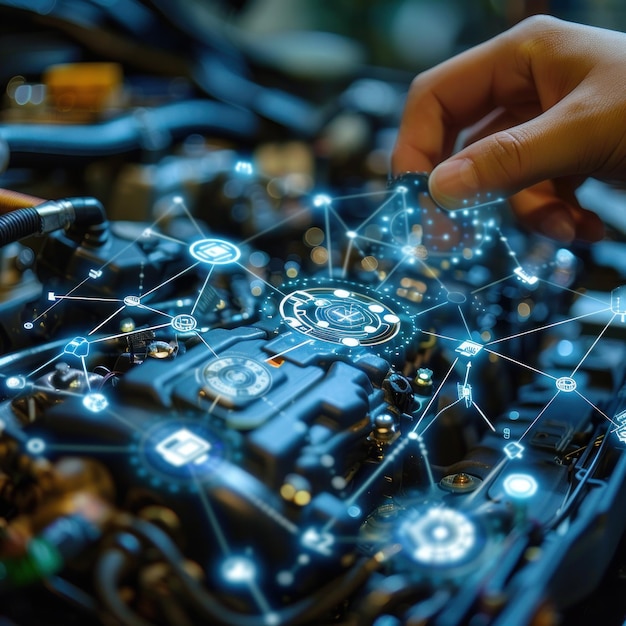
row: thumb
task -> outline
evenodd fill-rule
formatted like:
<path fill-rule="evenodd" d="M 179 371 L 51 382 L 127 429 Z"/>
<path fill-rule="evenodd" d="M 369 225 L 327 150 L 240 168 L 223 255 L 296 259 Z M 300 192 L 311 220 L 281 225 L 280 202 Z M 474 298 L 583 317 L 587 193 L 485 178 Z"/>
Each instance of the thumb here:
<path fill-rule="evenodd" d="M 518 126 L 497 132 L 477 141 L 437 166 L 432 172 L 429 183 L 431 195 L 440 206 L 451 210 L 486 200 L 488 197 L 507 196 L 542 181 L 580 172 L 580 165 L 585 148 L 581 141 L 581 127 L 574 131 L 571 119 L 563 118 L 563 110 L 557 118 L 552 109 L 536 118 Z"/>

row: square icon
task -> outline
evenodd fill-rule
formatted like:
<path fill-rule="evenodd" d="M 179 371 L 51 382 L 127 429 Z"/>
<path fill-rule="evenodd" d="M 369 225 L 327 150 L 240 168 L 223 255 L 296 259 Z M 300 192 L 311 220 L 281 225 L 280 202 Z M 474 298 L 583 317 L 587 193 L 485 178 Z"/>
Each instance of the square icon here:
<path fill-rule="evenodd" d="M 185 428 L 181 428 L 160 442 L 156 447 L 156 451 L 170 464 L 176 467 L 180 467 L 192 463 L 199 464 L 205 461 L 207 457 L 206 453 L 210 450 L 211 446 L 209 442 L 193 433 Z"/>

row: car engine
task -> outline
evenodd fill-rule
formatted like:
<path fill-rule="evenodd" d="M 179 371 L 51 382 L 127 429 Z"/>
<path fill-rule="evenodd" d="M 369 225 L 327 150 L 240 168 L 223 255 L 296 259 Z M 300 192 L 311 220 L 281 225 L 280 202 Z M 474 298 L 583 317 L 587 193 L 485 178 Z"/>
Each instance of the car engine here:
<path fill-rule="evenodd" d="M 49 13 L 3 1 L 1 9 L 22 27 L 25 41 L 42 25 L 63 39 L 46 39 L 50 54 L 5 83 L 8 97 L 0 130 L 6 165 L 0 195 L 1 288 L 0 307 L 0 584 L 3 624 L 213 624 L 472 625 L 575 624 L 585 598 L 597 598 L 616 561 L 626 524 L 625 231 L 613 223 L 601 244 L 563 246 L 518 228 L 502 197 L 471 198 L 458 212 L 442 211 L 428 195 L 428 174 L 410 171 L 388 181 L 383 158 L 406 85 L 361 76 L 342 89 L 334 111 L 290 96 L 284 85 L 260 88 L 205 46 L 187 81 L 135 73 L 119 78 L 120 65 L 90 55 L 78 55 L 89 33 L 112 37 L 113 9 L 95 1 L 81 22 L 61 12 L 75 3 L 58 1 Z M 166 29 L 161 3 L 129 3 L 171 44 L 182 36 Z M 584 190 L 595 204 L 618 202 L 621 192 L 591 182 Z M 391 100 L 393 113 L 372 112 L 366 104 L 374 92 Z M 220 72 L 239 77 L 239 101 L 221 89 Z M 353 127 L 361 141 L 345 152 L 340 138 Z M 603 608 L 613 617 L 623 609 L 614 599 Z M 114 105 L 100 93 L 124 89 Z M 311 123 L 303 132 L 302 111 Z"/>

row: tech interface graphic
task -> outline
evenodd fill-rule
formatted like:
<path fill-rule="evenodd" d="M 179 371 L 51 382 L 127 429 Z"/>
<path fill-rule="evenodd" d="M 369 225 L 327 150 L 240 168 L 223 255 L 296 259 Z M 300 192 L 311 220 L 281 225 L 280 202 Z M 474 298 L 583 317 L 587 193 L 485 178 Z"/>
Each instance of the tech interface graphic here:
<path fill-rule="evenodd" d="M 97 549 L 97 585 L 105 585 L 110 554 L 138 573 L 161 559 L 169 568 L 174 603 L 205 623 L 338 623 L 527 624 L 550 602 L 565 607 L 601 577 L 624 526 L 624 496 L 623 285 L 604 293 L 579 282 L 580 262 L 573 252 L 542 240 L 529 241 L 505 224 L 506 205 L 498 198 L 477 199 L 453 214 L 440 210 L 429 200 L 426 175 L 408 174 L 381 189 L 354 197 L 319 194 L 300 198 L 297 211 L 242 240 L 215 232 L 177 197 L 155 221 L 130 230 L 112 228 L 106 243 L 95 246 L 62 232 L 51 234 L 38 255 L 42 295 L 6 320 L 20 349 L 0 358 L 4 400 L 0 412 L 4 434 L 34 463 L 79 456 L 103 465 L 116 494 L 105 488 L 90 495 L 106 513 L 101 520 L 78 508 L 75 552 L 93 549 L 102 536 L 130 537 L 151 552 L 141 556 L 113 544 Z M 313 263 L 300 258 L 280 280 L 265 271 L 268 255 L 257 244 L 282 234 L 287 224 L 306 216 Z M 152 528 L 112 513 L 139 498 L 173 514 L 186 540 L 161 523 Z M 110 609 L 138 624 L 151 623 L 136 596 L 125 608 Z M 236 162 L 230 179 L 244 187 L 264 178 Z M 60 516 L 33 532 L 56 537 Z M 199 581 L 179 565 L 187 558 L 203 571 Z M 584 563 L 589 564 L 586 583 L 572 575 Z M 613 531 L 598 538 L 599 518 Z M 71 565 L 74 555 L 57 550 Z"/>

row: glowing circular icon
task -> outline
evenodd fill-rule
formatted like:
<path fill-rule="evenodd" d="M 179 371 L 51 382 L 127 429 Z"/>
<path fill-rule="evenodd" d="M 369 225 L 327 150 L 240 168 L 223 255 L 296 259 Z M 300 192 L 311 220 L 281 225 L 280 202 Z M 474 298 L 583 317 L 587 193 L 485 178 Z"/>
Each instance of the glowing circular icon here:
<path fill-rule="evenodd" d="M 564 392 L 568 393 L 572 392 L 576 389 L 577 385 L 576 381 L 570 377 L 561 377 L 556 380 L 555 384 L 557 389 Z"/>
<path fill-rule="evenodd" d="M 124 297 L 123 302 L 126 306 L 133 307 L 139 306 L 141 303 L 140 297 L 135 295 L 128 295 Z"/>
<path fill-rule="evenodd" d="M 23 324 L 23 328 L 27 330 L 29 330 L 33 329 L 34 325 L 32 322 L 28 321 Z"/>
<path fill-rule="evenodd" d="M 208 238 L 199 240 L 191 244 L 189 248 L 189 254 L 198 261 L 212 265 L 223 265 L 233 263 L 239 259 L 241 255 L 240 249 L 232 243 L 221 239 Z"/>
<path fill-rule="evenodd" d="M 413 511 L 400 527 L 400 538 L 402 544 L 412 559 L 423 565 L 430 566 L 447 566 L 460 564 L 472 556 L 477 545 L 478 533 L 476 525 L 469 517 L 459 511 L 444 507 L 434 507 L 421 511 Z"/>
<path fill-rule="evenodd" d="M 45 442 L 40 438 L 30 438 L 26 443 L 26 448 L 29 453 L 34 454 L 40 454 L 44 452 L 46 447 Z"/>
<path fill-rule="evenodd" d="M 26 379 L 22 376 L 10 376 L 5 380 L 5 384 L 8 389 L 14 390 L 19 389 L 23 389 L 26 384 Z"/>
<path fill-rule="evenodd" d="M 400 332 L 401 318 L 389 306 L 369 295 L 347 288 L 335 286 L 319 286 L 296 290 L 284 297 L 279 306 L 279 312 L 284 322 L 294 330 L 314 339 L 349 347 L 370 346 L 384 343 L 394 338 Z"/>
<path fill-rule="evenodd" d="M 269 371 L 260 363 L 250 358 L 239 356 L 225 356 L 212 361 L 202 370 L 202 377 L 205 389 L 215 395 L 226 396 L 231 398 L 248 399 L 260 397 L 270 388 L 272 380 Z"/>
<path fill-rule="evenodd" d="M 189 314 L 177 314 L 171 321 L 171 325 L 174 330 L 181 333 L 185 333 L 193 331 L 197 326 L 197 322 L 196 318 Z"/>
<path fill-rule="evenodd" d="M 191 491 L 196 489 L 195 480 L 202 480 L 213 474 L 223 457 L 224 447 L 222 442 L 218 437 L 207 425 L 196 420 L 179 417 L 175 419 L 158 422 L 143 434 L 138 444 L 138 453 L 132 462 L 139 465 L 140 474 L 149 474 L 154 484 L 165 484 L 171 489 L 177 489 L 186 484 Z"/>
<path fill-rule="evenodd" d="M 532 497 L 538 491 L 538 485 L 534 477 L 529 474 L 516 473 L 508 475 L 503 482 L 503 486 L 505 491 L 510 497 L 518 499 L 524 499 Z"/>
<path fill-rule="evenodd" d="M 83 404 L 86 409 L 93 413 L 98 413 L 106 409 L 109 404 L 107 398 L 101 393 L 94 392 L 86 395 L 83 399 Z"/>

